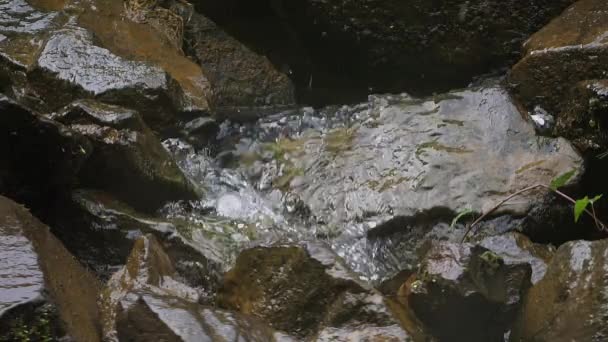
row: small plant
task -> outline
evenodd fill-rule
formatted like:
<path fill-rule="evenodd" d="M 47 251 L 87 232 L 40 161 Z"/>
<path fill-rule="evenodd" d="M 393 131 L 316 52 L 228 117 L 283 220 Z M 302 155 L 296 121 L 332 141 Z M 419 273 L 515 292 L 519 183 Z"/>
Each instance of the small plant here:
<path fill-rule="evenodd" d="M 540 188 L 544 188 L 556 194 L 572 203 L 574 206 L 574 221 L 578 222 L 583 213 L 588 214 L 593 219 L 597 229 L 603 231 L 607 231 L 607 227 L 603 222 L 599 220 L 595 212 L 594 204 L 602 198 L 602 194 L 589 199 L 588 195 L 581 199 L 576 200 L 558 189 L 562 187 L 570 180 L 575 173 L 575 171 L 571 171 L 554 178 L 550 184 L 551 185 L 539 184 L 533 185 L 515 192 L 501 201 L 491 209 L 482 215 L 469 225 L 462 239 L 463 242 L 474 227 L 482 221 L 486 217 L 494 212 L 511 199 L 517 196 L 532 190 Z M 461 212 L 452 222 L 452 226 L 463 216 Z M 588 209 L 590 206 L 591 210 Z"/>

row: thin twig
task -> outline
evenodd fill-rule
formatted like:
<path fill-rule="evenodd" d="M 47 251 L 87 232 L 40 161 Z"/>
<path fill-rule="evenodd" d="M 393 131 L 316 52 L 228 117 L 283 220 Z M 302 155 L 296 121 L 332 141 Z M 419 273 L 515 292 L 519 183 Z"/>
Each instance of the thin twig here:
<path fill-rule="evenodd" d="M 501 201 L 488 211 L 482 215 L 472 223 L 468 227 L 463 237 L 461 242 L 465 241 L 468 235 L 475 226 L 488 216 L 494 212 L 511 199 L 521 194 L 535 189 L 541 187 L 553 192 L 557 194 L 567 200 L 576 205 L 576 200 L 562 192 L 556 189 L 554 189 L 544 184 L 537 184 L 517 191 L 507 197 Z M 606 225 L 598 219 L 595 213 L 594 208 L 592 203 L 592 211 L 585 209 L 584 211 L 590 216 L 594 219 L 596 226 L 599 230 L 606 230 Z"/>

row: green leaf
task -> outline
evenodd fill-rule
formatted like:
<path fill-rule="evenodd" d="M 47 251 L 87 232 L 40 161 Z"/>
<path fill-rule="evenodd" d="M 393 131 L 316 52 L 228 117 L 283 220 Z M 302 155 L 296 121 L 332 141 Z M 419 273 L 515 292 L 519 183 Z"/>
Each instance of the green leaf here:
<path fill-rule="evenodd" d="M 473 210 L 470 208 L 466 208 L 462 210 L 458 213 L 458 214 L 452 221 L 450 227 L 451 228 L 453 228 L 458 222 L 461 218 L 467 215 L 469 215 L 473 213 Z"/>
<path fill-rule="evenodd" d="M 575 173 L 575 169 L 565 173 L 555 178 L 551 181 L 550 187 L 552 190 L 556 190 L 559 188 L 564 186 L 572 177 Z"/>
<path fill-rule="evenodd" d="M 590 203 L 593 204 L 602 198 L 603 195 L 601 194 L 599 195 L 598 195 L 592 199 L 590 199 Z"/>
<path fill-rule="evenodd" d="M 575 222 L 578 222 L 579 219 L 582 214 L 590 203 L 591 202 L 587 195 L 582 199 L 580 199 L 576 201 L 574 209 Z"/>

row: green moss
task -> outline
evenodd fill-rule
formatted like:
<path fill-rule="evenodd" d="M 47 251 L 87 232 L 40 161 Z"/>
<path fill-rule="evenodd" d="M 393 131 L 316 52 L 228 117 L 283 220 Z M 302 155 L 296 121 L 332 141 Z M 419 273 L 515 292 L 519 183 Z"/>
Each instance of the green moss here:
<path fill-rule="evenodd" d="M 428 149 L 432 149 L 438 151 L 443 151 L 445 152 L 459 154 L 471 153 L 474 151 L 461 147 L 453 147 L 441 144 L 436 140 L 428 142 L 425 142 L 418 145 L 415 153 L 417 158 L 420 159 L 420 156 Z"/>
<path fill-rule="evenodd" d="M 13 341 L 18 342 L 28 342 L 32 341 L 41 342 L 48 342 L 55 341 L 56 333 L 51 320 L 51 314 L 48 309 L 43 309 L 33 314 L 35 315 L 26 321 L 23 317 L 16 318 L 11 325 L 6 335 L 0 335 L 0 341 L 5 342 Z"/>
<path fill-rule="evenodd" d="M 442 122 L 447 123 L 445 124 L 450 124 L 460 126 L 460 127 L 464 126 L 464 121 L 459 120 L 443 119 L 442 118 Z"/>
<path fill-rule="evenodd" d="M 326 150 L 334 155 L 336 155 L 342 152 L 350 150 L 358 128 L 353 127 L 351 128 L 342 128 L 336 129 L 330 132 L 325 136 L 324 141 Z"/>
<path fill-rule="evenodd" d="M 521 167 L 517 170 L 515 172 L 516 174 L 520 174 L 528 170 L 540 165 L 546 161 L 544 160 L 539 160 L 541 161 L 537 161 L 529 163 Z"/>

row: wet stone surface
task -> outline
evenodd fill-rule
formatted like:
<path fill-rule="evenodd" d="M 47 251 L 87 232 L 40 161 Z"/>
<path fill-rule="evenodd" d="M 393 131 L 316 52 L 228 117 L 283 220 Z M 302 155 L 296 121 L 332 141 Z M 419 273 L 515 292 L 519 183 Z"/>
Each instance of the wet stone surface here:
<path fill-rule="evenodd" d="M 582 159 L 567 141 L 537 136 L 533 125 L 522 118 L 504 89 L 491 81 L 484 87 L 467 89 L 421 100 L 405 95 L 371 96 L 369 102 L 353 106 L 329 107 L 318 110 L 307 108 L 283 112 L 260 120 L 254 124 L 242 125 L 226 122 L 220 126 L 215 154 L 205 150 L 198 152 L 178 141 L 165 142 L 186 174 L 198 182 L 205 182 L 209 191 L 200 205 L 179 212 L 185 217 L 201 215 L 201 207 L 219 215 L 243 220 L 252 224 L 259 238 L 302 240 L 317 239 L 328 241 L 349 266 L 368 280 L 380 280 L 416 264 L 415 250 L 428 233 L 431 239 L 435 234 L 453 242 L 462 237 L 462 229 L 446 229 L 457 212 L 468 207 L 477 212 L 484 212 L 513 192 L 538 183 L 547 184 L 556 176 L 573 169 L 582 174 Z M 517 228 L 522 218 L 538 203 L 552 207 L 543 192 L 529 192 L 496 213 L 503 216 L 477 231 L 503 232 Z"/>
<path fill-rule="evenodd" d="M 593 242 L 585 241 L 573 241 L 560 246 L 548 268 L 545 277 L 531 288 L 524 303 L 524 307 L 511 336 L 511 341 L 544 341 L 561 340 L 602 341 L 608 337 L 608 330 L 606 329 L 608 301 L 606 294 L 607 282 L 606 278 L 607 250 L 607 240 Z"/>
<path fill-rule="evenodd" d="M 523 300 L 524 295 L 530 284 L 531 266 L 525 263 L 505 262 L 501 256 L 482 247 L 465 244 L 443 243 L 433 243 L 412 280 L 405 283 L 399 291 L 400 299 L 411 307 L 416 316 L 424 323 L 432 334 L 441 340 L 492 341 L 501 341 L 504 334 L 509 328 Z"/>
<path fill-rule="evenodd" d="M 11 341 L 24 334 L 21 338 L 58 338 L 66 334 L 78 340 L 100 341 L 100 332 L 98 328 L 99 317 L 96 302 L 98 287 L 96 280 L 88 273 L 50 232 L 48 228 L 35 218 L 23 207 L 0 195 L 0 340 Z"/>
<path fill-rule="evenodd" d="M 365 284 L 358 281 L 335 254 L 319 243 L 310 243 L 305 245 L 290 245 L 270 247 L 258 247 L 241 252 L 234 268 L 226 274 L 223 286 L 218 293 L 218 304 L 222 307 L 263 318 L 275 328 L 302 338 L 315 336 L 322 341 L 336 339 L 340 341 L 347 340 L 348 336 L 371 336 L 389 341 L 408 341 L 411 337 L 401 326 L 389 307 L 385 298 Z"/>

